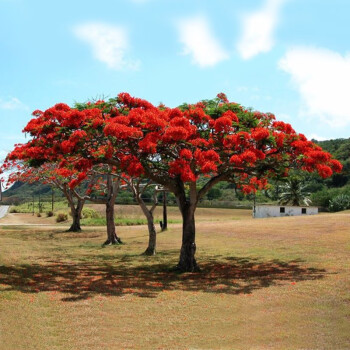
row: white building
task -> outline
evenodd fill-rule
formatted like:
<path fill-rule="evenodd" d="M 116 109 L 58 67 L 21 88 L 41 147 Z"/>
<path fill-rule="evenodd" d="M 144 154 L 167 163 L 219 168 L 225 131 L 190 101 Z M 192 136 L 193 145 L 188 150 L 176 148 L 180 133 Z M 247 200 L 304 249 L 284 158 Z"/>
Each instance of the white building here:
<path fill-rule="evenodd" d="M 303 207 L 297 206 L 272 205 L 256 205 L 253 209 L 253 217 L 256 218 L 279 217 L 288 216 L 315 215 L 318 214 L 318 207 L 311 207 L 307 206 Z"/>

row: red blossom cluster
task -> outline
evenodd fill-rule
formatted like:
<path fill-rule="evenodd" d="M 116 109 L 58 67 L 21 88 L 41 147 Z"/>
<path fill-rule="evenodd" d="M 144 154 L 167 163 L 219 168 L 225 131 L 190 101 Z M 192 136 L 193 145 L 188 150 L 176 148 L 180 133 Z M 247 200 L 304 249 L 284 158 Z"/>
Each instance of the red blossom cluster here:
<path fill-rule="evenodd" d="M 76 172 L 70 183 L 74 187 L 85 179 L 90 168 L 97 164 L 113 164 L 132 177 L 153 176 L 165 183 L 179 177 L 184 182 L 193 182 L 201 175 L 218 176 L 227 181 L 233 181 L 247 193 L 266 186 L 268 177 L 287 174 L 290 167 L 298 167 L 310 172 L 317 171 L 321 177 L 331 176 L 334 171 L 339 172 L 342 168 L 341 164 L 301 134 L 297 134 L 289 124 L 275 120 L 274 115 L 246 110 L 236 103 L 230 103 L 225 94 L 218 94 L 215 107 L 207 101 L 175 108 L 168 108 L 163 105 L 156 107 L 144 100 L 132 97 L 126 93 L 122 93 L 112 102 L 99 101 L 86 104 L 85 108 L 72 108 L 65 104 L 59 103 L 43 112 L 39 111 L 32 112 L 34 117 L 25 127 L 24 132 L 29 133 L 32 139 L 25 144 L 16 146 L 8 157 L 8 161 L 13 160 L 47 162 L 59 162 L 58 176 L 72 176 L 71 171 Z M 69 169 L 64 162 L 70 158 Z"/>

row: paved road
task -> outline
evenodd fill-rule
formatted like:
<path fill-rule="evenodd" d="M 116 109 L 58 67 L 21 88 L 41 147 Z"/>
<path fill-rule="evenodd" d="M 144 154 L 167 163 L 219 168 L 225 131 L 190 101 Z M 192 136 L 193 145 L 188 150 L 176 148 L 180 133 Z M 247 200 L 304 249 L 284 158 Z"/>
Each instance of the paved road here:
<path fill-rule="evenodd" d="M 0 206 L 0 218 L 4 217 L 6 215 L 9 208 L 9 206 L 1 205 Z"/>

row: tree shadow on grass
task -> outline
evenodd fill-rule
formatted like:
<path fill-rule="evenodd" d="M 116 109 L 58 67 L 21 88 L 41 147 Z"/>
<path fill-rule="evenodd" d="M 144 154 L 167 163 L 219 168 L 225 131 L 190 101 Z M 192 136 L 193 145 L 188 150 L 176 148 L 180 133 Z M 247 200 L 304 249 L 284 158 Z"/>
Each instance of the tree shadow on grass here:
<path fill-rule="evenodd" d="M 85 263 L 48 262 L 40 264 L 9 266 L 0 266 L 0 291 L 19 291 L 25 293 L 56 292 L 65 294 L 61 301 L 75 301 L 85 299 L 99 295 L 112 296 L 122 296 L 130 294 L 140 297 L 154 298 L 160 293 L 166 291 L 183 291 L 230 294 L 249 294 L 256 290 L 286 283 L 295 283 L 306 280 L 315 280 L 323 278 L 326 274 L 326 270 L 302 266 L 301 261 L 282 261 L 278 260 L 264 261 L 258 258 L 244 257 L 220 258 L 201 263 L 202 272 L 181 274 L 170 272 L 171 264 L 150 264 L 143 266 L 131 266 L 122 261 L 115 263 L 105 262 Z"/>

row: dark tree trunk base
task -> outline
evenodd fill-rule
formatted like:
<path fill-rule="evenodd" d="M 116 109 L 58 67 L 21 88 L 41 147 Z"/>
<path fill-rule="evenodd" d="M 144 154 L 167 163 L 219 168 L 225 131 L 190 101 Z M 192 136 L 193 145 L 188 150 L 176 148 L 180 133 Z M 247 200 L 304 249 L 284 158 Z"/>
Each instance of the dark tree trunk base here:
<path fill-rule="evenodd" d="M 181 266 L 178 264 L 172 269 L 171 270 L 171 271 L 179 273 L 186 273 L 188 272 L 192 273 L 201 272 L 201 268 L 196 264 L 196 265 L 191 267 L 185 266 Z"/>
<path fill-rule="evenodd" d="M 148 247 L 142 255 L 151 256 L 155 256 L 156 254 L 156 250 L 153 248 Z"/>
<path fill-rule="evenodd" d="M 103 246 L 112 245 L 119 245 L 124 244 L 119 237 L 116 236 L 115 238 L 111 239 L 107 239 L 103 244 Z"/>
<path fill-rule="evenodd" d="M 190 272 L 200 272 L 201 270 L 199 266 L 198 266 L 196 262 L 195 264 L 191 265 L 192 266 L 186 265 L 181 265 L 179 264 L 175 266 L 174 271 L 181 272 L 181 273 Z"/>
<path fill-rule="evenodd" d="M 82 230 L 80 226 L 73 226 L 73 225 L 66 231 L 69 232 L 81 232 Z"/>
<path fill-rule="evenodd" d="M 187 244 L 183 243 L 181 250 L 179 262 L 177 266 L 177 270 L 181 272 L 196 272 L 200 271 L 200 269 L 197 264 L 195 257 L 196 246 L 194 242 Z"/>

